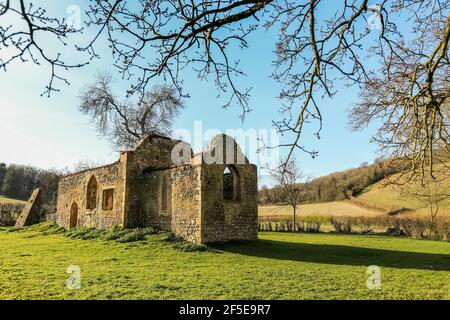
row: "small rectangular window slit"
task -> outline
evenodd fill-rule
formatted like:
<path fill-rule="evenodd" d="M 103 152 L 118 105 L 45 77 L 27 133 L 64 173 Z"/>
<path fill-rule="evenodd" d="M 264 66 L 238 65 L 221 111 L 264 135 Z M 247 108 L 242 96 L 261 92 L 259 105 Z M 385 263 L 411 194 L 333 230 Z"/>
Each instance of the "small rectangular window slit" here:
<path fill-rule="evenodd" d="M 111 210 L 113 209 L 114 197 L 114 189 L 105 189 L 107 190 L 103 190 L 103 197 L 102 206 L 103 210 Z"/>

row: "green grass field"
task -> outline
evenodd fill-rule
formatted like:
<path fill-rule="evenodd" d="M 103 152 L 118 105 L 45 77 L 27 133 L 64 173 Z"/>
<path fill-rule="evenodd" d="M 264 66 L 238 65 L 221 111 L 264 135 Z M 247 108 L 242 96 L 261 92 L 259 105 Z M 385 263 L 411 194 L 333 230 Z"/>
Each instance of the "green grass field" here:
<path fill-rule="evenodd" d="M 183 252 L 175 248 L 173 244 L 164 240 L 168 234 L 150 235 L 138 242 L 122 243 L 97 239 L 85 240 L 72 240 L 61 234 L 57 234 L 54 227 L 48 228 L 43 225 L 9 233 L 15 229 L 2 228 L 0 235 L 0 299 L 367 299 L 450 299 L 450 243 L 380 236 L 319 234 L 259 233 L 260 240 L 252 243 L 237 243 L 217 245 L 207 252 Z M 366 288 L 367 267 L 371 265 L 378 265 L 381 269 L 381 290 L 370 290 Z M 66 286 L 68 265 L 78 265 L 81 269 L 81 290 L 69 290 Z"/>

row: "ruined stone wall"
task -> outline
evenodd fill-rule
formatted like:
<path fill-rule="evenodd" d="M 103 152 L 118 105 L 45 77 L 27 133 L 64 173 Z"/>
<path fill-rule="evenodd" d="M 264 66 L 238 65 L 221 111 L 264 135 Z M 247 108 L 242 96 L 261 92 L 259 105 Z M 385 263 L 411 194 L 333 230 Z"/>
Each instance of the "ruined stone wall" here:
<path fill-rule="evenodd" d="M 206 151 L 193 157 L 190 145 L 184 144 L 183 151 L 188 153 L 190 163 L 174 163 L 172 152 L 175 146 L 179 146 L 180 141 L 158 136 L 148 136 L 140 141 L 134 150 L 123 152 L 118 163 L 69 175 L 61 179 L 59 185 L 57 211 L 57 223 L 65 227 L 85 227 L 108 228 L 115 226 L 130 228 L 151 226 L 172 232 L 191 242 L 200 243 L 234 240 L 257 240 L 257 175 L 256 166 L 249 163 L 234 140 L 227 136 L 219 135 L 213 139 Z M 224 176 L 225 164 L 207 164 L 204 158 L 215 159 L 223 156 L 231 160 L 233 171 Z M 113 194 L 112 208 L 111 203 L 104 200 L 104 194 Z M 74 206 L 77 210 L 76 225 L 71 218 Z M 92 176 L 97 180 L 97 188 L 92 188 Z M 226 191 L 224 200 L 224 178 L 226 182 Z M 226 140 L 227 147 L 223 145 L 222 140 Z M 228 157 L 229 150 L 234 152 Z M 91 190 L 98 190 L 92 194 Z"/>
<path fill-rule="evenodd" d="M 130 169 L 137 172 L 147 171 L 151 171 L 155 169 L 161 169 L 168 168 L 174 165 L 172 161 L 172 151 L 176 145 L 181 142 L 178 140 L 173 140 L 165 137 L 153 136 L 148 136 L 137 145 L 133 153 L 133 157 Z"/>
<path fill-rule="evenodd" d="M 250 164 L 240 147 L 232 137 L 220 133 L 213 138 L 201 156 L 197 156 L 192 159 L 193 163 L 201 163 L 202 170 L 201 185 L 201 241 L 205 243 L 234 240 L 257 240 L 257 169 L 255 165 Z M 231 171 L 225 172 L 227 166 Z M 224 191 L 224 180 L 226 187 Z"/>
<path fill-rule="evenodd" d="M 27 203 L 16 222 L 14 227 L 21 227 L 28 226 L 39 223 L 41 220 L 42 198 L 42 191 L 40 188 L 36 188 L 33 192 Z"/>
<path fill-rule="evenodd" d="M 19 217 L 25 205 L 21 204 L 0 204 L 0 226 L 13 226 Z"/>
<path fill-rule="evenodd" d="M 83 171 L 79 173 L 68 175 L 62 178 L 59 183 L 58 190 L 57 217 L 57 223 L 66 228 L 70 228 L 70 215 L 73 205 L 76 204 L 77 210 L 77 227 L 83 227 L 110 228 L 117 225 L 122 225 L 124 183 L 123 176 L 119 174 L 120 168 L 125 163 L 118 162 L 107 166 Z M 87 189 L 89 181 L 94 176 L 97 182 L 96 207 L 91 209 L 87 207 Z M 114 189 L 113 196 L 113 208 L 110 210 L 104 210 L 104 201 L 103 196 L 106 189 Z"/>
<path fill-rule="evenodd" d="M 189 165 L 174 167 L 170 170 L 171 180 L 171 230 L 176 234 L 181 236 L 186 240 L 197 243 L 202 243 L 201 234 L 201 179 L 202 175 L 201 170 L 201 165 L 193 166 Z"/>
<path fill-rule="evenodd" d="M 129 158 L 126 177 L 127 184 L 126 201 L 126 227 L 141 227 L 150 226 L 173 232 L 192 242 L 200 242 L 200 167 L 192 167 L 188 165 L 175 166 L 172 160 L 171 154 L 174 147 L 180 141 L 157 137 L 150 137 L 141 141 Z"/>
<path fill-rule="evenodd" d="M 170 210 L 165 210 L 164 214 L 160 214 L 162 177 L 166 176 L 166 179 L 170 180 L 170 173 L 164 173 L 164 171 L 169 169 L 173 165 L 171 154 L 173 149 L 180 141 L 157 136 L 148 136 L 137 145 L 133 153 L 129 156 L 126 175 L 127 186 L 126 197 L 126 218 L 125 225 L 130 228 L 135 227 L 154 226 L 164 230 L 170 229 Z M 170 185 L 170 181 L 166 181 L 167 185 Z"/>
<path fill-rule="evenodd" d="M 171 231 L 171 183 L 170 170 L 154 170 L 156 171 L 142 173 L 141 176 L 137 175 L 133 178 L 134 184 L 130 186 L 130 190 L 133 190 L 131 196 L 133 203 L 129 205 L 129 223 L 135 226 L 151 226 L 163 230 Z M 165 208 L 163 208 L 163 193 L 165 193 Z"/>
<path fill-rule="evenodd" d="M 202 242 L 216 242 L 232 240 L 257 240 L 257 173 L 256 166 L 251 164 L 233 165 L 237 170 L 239 177 L 239 198 L 236 200 L 223 200 L 223 175 L 226 165 L 215 164 L 211 165 L 202 165 L 202 185 L 201 189 L 202 209 Z"/>
<path fill-rule="evenodd" d="M 148 189 L 152 193 L 150 208 L 146 217 L 148 225 L 152 225 L 162 230 L 171 231 L 172 229 L 171 222 L 172 224 L 172 184 L 171 169 L 166 170 L 155 171 L 152 175 L 152 179 L 148 179 Z"/>

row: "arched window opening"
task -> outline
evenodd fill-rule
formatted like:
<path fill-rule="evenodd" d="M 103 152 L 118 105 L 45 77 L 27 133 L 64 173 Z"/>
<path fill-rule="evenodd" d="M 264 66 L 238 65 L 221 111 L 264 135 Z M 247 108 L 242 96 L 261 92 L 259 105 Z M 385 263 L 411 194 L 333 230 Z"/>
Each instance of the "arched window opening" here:
<path fill-rule="evenodd" d="M 78 223 L 78 205 L 74 202 L 73 202 L 70 210 L 69 225 L 69 229 L 73 229 L 77 227 Z"/>
<path fill-rule="evenodd" d="M 168 210 L 168 194 L 167 181 L 166 177 L 163 177 L 162 181 L 161 198 L 161 210 L 165 211 Z"/>
<path fill-rule="evenodd" d="M 224 170 L 223 177 L 223 200 L 236 201 L 240 199 L 239 185 L 240 187 L 239 180 L 239 175 L 237 169 L 233 166 L 226 166 Z"/>
<path fill-rule="evenodd" d="M 87 193 L 87 197 L 86 201 L 87 205 L 87 209 L 95 209 L 97 205 L 97 190 L 98 188 L 97 181 L 93 175 L 88 182 Z"/>

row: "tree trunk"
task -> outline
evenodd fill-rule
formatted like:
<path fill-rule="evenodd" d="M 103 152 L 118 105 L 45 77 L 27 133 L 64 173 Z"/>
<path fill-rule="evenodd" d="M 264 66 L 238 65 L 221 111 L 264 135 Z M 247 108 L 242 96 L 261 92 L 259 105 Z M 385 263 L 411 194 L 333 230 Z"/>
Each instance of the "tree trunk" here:
<path fill-rule="evenodd" d="M 296 207 L 294 204 L 293 209 L 293 214 L 294 212 L 293 217 L 293 221 L 294 225 L 293 229 L 295 232 L 296 226 Z"/>

